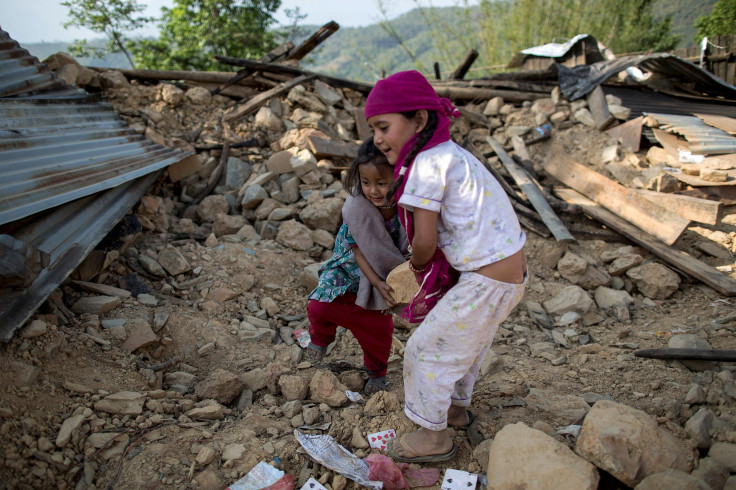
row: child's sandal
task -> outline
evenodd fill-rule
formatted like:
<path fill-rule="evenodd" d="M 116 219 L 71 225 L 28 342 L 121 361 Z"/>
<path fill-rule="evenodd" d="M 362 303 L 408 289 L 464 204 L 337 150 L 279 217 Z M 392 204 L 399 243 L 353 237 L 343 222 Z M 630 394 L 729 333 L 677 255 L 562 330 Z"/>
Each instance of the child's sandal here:
<path fill-rule="evenodd" d="M 319 346 L 310 342 L 305 350 L 306 355 L 310 360 L 315 361 L 320 361 L 324 356 L 326 351 L 326 347 Z"/>
<path fill-rule="evenodd" d="M 386 391 L 388 388 L 388 382 L 385 376 L 381 377 L 375 377 L 369 378 L 365 385 L 364 389 L 365 395 L 371 395 L 380 391 Z"/>

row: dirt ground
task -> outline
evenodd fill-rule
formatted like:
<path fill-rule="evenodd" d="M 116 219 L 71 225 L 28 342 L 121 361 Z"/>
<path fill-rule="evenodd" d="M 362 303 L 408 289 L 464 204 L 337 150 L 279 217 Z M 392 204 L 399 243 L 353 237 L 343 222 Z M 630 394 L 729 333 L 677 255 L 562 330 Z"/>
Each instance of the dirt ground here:
<path fill-rule="evenodd" d="M 733 312 L 732 301 L 695 282 L 686 282 L 671 299 L 646 303 L 638 296 L 627 323 L 608 317 L 596 325 L 572 324 L 571 349 L 555 349 L 563 360 L 557 365 L 530 355 L 529 345 L 547 339 L 531 320 L 522 303 L 498 332 L 493 351 L 497 357 L 489 374 L 478 380 L 472 405 L 482 433 L 488 439 L 506 424 L 522 421 L 531 426 L 542 421 L 556 428 L 561 422 L 555 414 L 531 410 L 522 400 L 532 387 L 581 396 L 591 391 L 650 413 L 688 446 L 682 425 L 697 409 L 682 402 L 696 374 L 679 364 L 633 357 L 633 349 L 664 347 L 672 333 L 697 333 L 706 337 L 714 348 L 735 349 L 732 326 L 713 326 L 713 321 Z M 202 376 L 218 369 L 240 373 L 275 362 L 286 371 L 310 377 L 317 368 L 328 368 L 345 376 L 345 368 L 360 372 L 363 363 L 359 346 L 348 332 L 342 334 L 322 365 L 313 366 L 302 363 L 301 349 L 276 337 L 240 343 L 231 332 L 250 302 L 269 295 L 281 308 L 281 317 L 304 318 L 307 290 L 299 284 L 299 273 L 313 260 L 304 252 L 297 252 L 265 240 L 255 249 L 228 242 L 210 250 L 193 240 L 181 247 L 193 268 L 202 267 L 201 275 L 213 277 L 213 286 L 238 287 L 257 278 L 254 286 L 235 300 L 224 303 L 223 310 L 208 314 L 193 306 L 192 299 L 162 300 L 156 308 L 168 309 L 172 313 L 163 331 L 165 347 L 156 353 L 156 363 L 176 356 Z M 44 336 L 28 339 L 17 337 L 0 351 L 2 434 L 6 441 L 0 479 L 3 488 L 75 487 L 76 479 L 66 479 L 65 472 L 33 456 L 39 437 L 54 441 L 61 421 L 79 407 L 92 407 L 95 395 L 74 393 L 63 387 L 68 381 L 91 387 L 95 393 L 112 393 L 127 390 L 145 393 L 150 388 L 137 367 L 138 356 L 126 355 L 117 345 L 101 346 L 89 340 L 80 329 L 70 325 L 52 329 Z M 333 478 L 326 469 L 309 468 L 309 460 L 293 437 L 293 428 L 279 408 L 285 400 L 266 389 L 254 392 L 252 408 L 233 412 L 222 421 L 183 424 L 167 414 L 158 424 L 142 430 L 134 420 L 107 418 L 119 430 L 140 437 L 124 457 L 106 461 L 88 456 L 86 461 L 96 461 L 80 473 L 92 472 L 90 488 L 220 488 L 236 481 L 258 462 L 280 459 L 283 470 L 298 477 L 308 471 L 329 484 Z M 389 372 L 390 388 L 385 406 L 393 409 L 369 415 L 359 406 L 321 411 L 321 421 L 332 422 L 327 433 L 348 448 L 355 425 L 365 434 L 392 428 L 401 433 L 411 430 L 411 425 L 394 402 L 403 400 L 400 356 L 394 356 Z M 529 234 L 527 248 L 531 275 L 525 300 L 543 302 L 569 283 L 540 259 L 552 241 Z M 203 468 L 193 462 L 202 443 L 221 448 L 233 443 L 244 444 L 247 452 L 237 464 L 227 468 L 217 460 Z M 466 441 L 465 432 L 460 430 L 458 458 L 437 466 L 482 473 L 486 464 Z M 154 309 L 127 298 L 120 306 L 101 318 L 151 318 Z M 732 401 L 714 396 L 705 404 L 736 431 L 736 413 Z M 36 381 L 25 385 L 17 379 L 17 363 L 39 368 Z M 161 236 L 146 234 L 134 244 L 142 249 L 163 245 Z M 84 457 L 69 448 L 63 452 L 71 460 L 58 468 L 83 465 Z M 572 228 L 601 231 L 594 222 L 578 216 Z M 591 251 L 618 245 L 588 240 L 580 245 Z M 395 337 L 404 343 L 412 331 L 406 325 L 397 327 Z M 67 284 L 64 297 L 72 298 L 80 292 Z M 201 347 L 214 342 L 215 348 L 203 355 L 197 353 Z M 583 347 L 578 340 L 587 333 L 593 342 Z M 348 481 L 347 488 L 358 488 L 357 484 Z"/>

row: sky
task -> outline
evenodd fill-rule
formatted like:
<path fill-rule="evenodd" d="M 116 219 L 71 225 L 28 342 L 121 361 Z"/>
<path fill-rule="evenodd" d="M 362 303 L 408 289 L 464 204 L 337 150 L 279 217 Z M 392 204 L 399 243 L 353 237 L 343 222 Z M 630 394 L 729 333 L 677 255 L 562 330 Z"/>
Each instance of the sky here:
<path fill-rule="evenodd" d="M 0 0 L 0 28 L 8 33 L 16 41 L 29 43 L 47 41 L 70 41 L 101 36 L 88 30 L 75 28 L 65 29 L 62 24 L 67 20 L 68 8 L 61 5 L 61 0 Z M 382 18 L 378 0 L 282 0 L 280 9 L 275 16 L 279 23 L 288 24 L 289 20 L 285 14 L 285 9 L 294 9 L 297 5 L 303 14 L 308 15 L 300 24 L 321 25 L 333 20 L 343 27 L 357 27 L 378 23 Z M 388 18 L 392 19 L 418 6 L 452 6 L 466 3 L 459 0 L 385 0 L 384 4 Z M 139 0 L 139 3 L 147 6 L 146 16 L 159 16 L 161 6 L 171 7 L 174 0 Z M 156 36 L 157 30 L 153 25 L 146 30 L 134 34 L 138 35 Z"/>

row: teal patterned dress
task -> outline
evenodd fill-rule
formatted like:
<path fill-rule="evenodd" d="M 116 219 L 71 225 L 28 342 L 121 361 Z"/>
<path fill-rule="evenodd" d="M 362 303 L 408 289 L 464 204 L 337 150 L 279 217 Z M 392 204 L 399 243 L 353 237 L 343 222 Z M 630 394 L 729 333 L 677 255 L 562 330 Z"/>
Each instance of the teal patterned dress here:
<path fill-rule="evenodd" d="M 348 228 L 347 224 L 343 223 L 336 237 L 332 257 L 320 267 L 318 285 L 307 298 L 322 302 L 331 302 L 336 298 L 348 292 L 354 293 L 358 292 L 361 274 L 360 269 L 355 259 L 353 249 L 356 243 Z M 400 231 L 400 223 L 398 214 L 384 223 L 394 243 L 398 247 Z"/>

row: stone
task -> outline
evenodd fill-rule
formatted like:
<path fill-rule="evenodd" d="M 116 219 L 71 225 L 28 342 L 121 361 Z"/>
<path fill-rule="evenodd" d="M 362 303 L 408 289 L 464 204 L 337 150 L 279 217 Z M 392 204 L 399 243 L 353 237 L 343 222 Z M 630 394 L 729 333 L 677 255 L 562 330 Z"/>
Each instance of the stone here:
<path fill-rule="evenodd" d="M 643 479 L 639 484 L 635 486 L 635 490 L 714 490 L 703 481 L 682 471 L 672 469 L 668 469 L 662 472 L 652 474 Z"/>
<path fill-rule="evenodd" d="M 711 446 L 709 451 L 708 456 L 718 461 L 731 473 L 736 473 L 736 444 L 724 442 L 717 442 Z"/>
<path fill-rule="evenodd" d="M 290 418 L 294 417 L 302 412 L 302 404 L 300 400 L 292 400 L 286 402 L 282 407 L 282 411 L 285 417 Z"/>
<path fill-rule="evenodd" d="M 586 108 L 582 108 L 574 112 L 573 117 L 575 120 L 589 127 L 596 128 L 596 123 L 590 111 Z"/>
<path fill-rule="evenodd" d="M 289 160 L 293 171 L 297 177 L 302 177 L 317 167 L 317 160 L 310 150 L 305 149 L 298 152 Z"/>
<path fill-rule="evenodd" d="M 156 276 L 161 277 L 166 277 L 167 273 L 156 260 L 144 254 L 140 254 L 137 259 L 141 266 L 149 273 Z"/>
<path fill-rule="evenodd" d="M 71 440 L 72 432 L 80 427 L 85 418 L 84 414 L 77 414 L 69 417 L 63 422 L 56 439 L 55 444 L 57 447 L 62 448 L 66 446 L 69 442 Z"/>
<path fill-rule="evenodd" d="M 666 299 L 678 290 L 681 281 L 679 275 L 659 262 L 652 262 L 629 269 L 625 275 L 634 282 L 641 293 L 650 298 L 656 300 Z"/>
<path fill-rule="evenodd" d="M 697 448 L 700 449 L 709 449 L 712 443 L 711 434 L 716 416 L 712 411 L 706 408 L 701 408 L 696 414 L 689 418 L 685 425 L 685 433 L 694 441 Z"/>
<path fill-rule="evenodd" d="M 571 279 L 584 274 L 588 266 L 588 262 L 583 258 L 576 254 L 568 251 L 565 255 L 561 257 L 557 263 L 557 268 L 561 276 L 573 282 Z"/>
<path fill-rule="evenodd" d="M 170 245 L 167 245 L 158 256 L 157 261 L 170 275 L 175 276 L 187 272 L 191 270 L 191 266 L 180 252 L 174 247 Z"/>
<path fill-rule="evenodd" d="M 300 285 L 304 286 L 308 291 L 311 291 L 317 286 L 319 278 L 319 272 L 318 274 L 319 267 L 324 263 L 315 263 L 306 266 L 302 271 L 299 276 L 299 281 Z"/>
<path fill-rule="evenodd" d="M 546 391 L 535 388 L 531 388 L 524 400 L 527 404 L 540 410 L 554 415 L 561 425 L 568 425 L 577 423 L 584 418 L 590 407 L 581 397 L 557 393 L 550 391 Z"/>
<path fill-rule="evenodd" d="M 159 340 L 158 336 L 154 333 L 149 324 L 146 320 L 138 318 L 130 321 L 126 330 L 129 332 L 125 341 L 121 347 L 124 350 L 131 353 L 136 351 L 141 348 L 154 344 Z"/>
<path fill-rule="evenodd" d="M 246 372 L 240 375 L 241 381 L 242 379 L 244 383 L 251 391 L 255 392 L 266 387 L 267 383 L 267 374 L 264 368 L 257 368 Z"/>
<path fill-rule="evenodd" d="M 295 375 L 282 375 L 279 379 L 278 384 L 281 389 L 281 391 L 287 401 L 305 400 L 309 392 L 309 384 L 307 379 L 301 376 Z"/>
<path fill-rule="evenodd" d="M 603 149 L 601 156 L 601 163 L 608 163 L 613 162 L 619 160 L 619 147 L 616 143 L 615 145 L 611 145 Z"/>
<path fill-rule="evenodd" d="M 258 234 L 253 226 L 249 224 L 246 224 L 236 232 L 236 236 L 241 237 L 245 241 L 258 241 L 262 238 Z"/>
<path fill-rule="evenodd" d="M 342 100 L 342 97 L 331 87 L 325 83 L 320 80 L 314 80 L 314 88 L 316 96 L 325 104 L 329 106 L 333 106 Z"/>
<path fill-rule="evenodd" d="M 269 214 L 267 219 L 270 221 L 281 221 L 289 219 L 296 217 L 297 213 L 294 209 L 285 207 L 280 207 L 275 209 Z"/>
<path fill-rule="evenodd" d="M 90 447 L 100 450 L 98 453 L 103 459 L 108 460 L 121 457 L 127 447 L 129 442 L 129 434 L 113 432 L 97 432 L 89 435 L 85 442 L 86 447 Z"/>
<path fill-rule="evenodd" d="M 276 174 L 276 175 L 280 175 L 293 172 L 293 168 L 291 164 L 291 159 L 295 154 L 294 149 L 290 149 L 274 153 L 266 162 L 266 166 L 267 170 Z"/>
<path fill-rule="evenodd" d="M 198 452 L 196 458 L 195 456 L 195 460 L 200 466 L 205 466 L 209 464 L 215 459 L 216 453 L 214 449 L 208 446 L 202 446 Z"/>
<path fill-rule="evenodd" d="M 615 258 L 608 267 L 608 272 L 613 276 L 620 276 L 624 274 L 630 269 L 639 265 L 643 261 L 643 257 L 637 254 L 622 254 Z"/>
<path fill-rule="evenodd" d="M 575 285 L 571 285 L 566 287 L 552 299 L 548 300 L 543 303 L 544 307 L 550 315 L 561 315 L 570 311 L 575 311 L 582 314 L 594 308 L 595 303 L 588 293 L 579 286 Z"/>
<path fill-rule="evenodd" d="M 502 97 L 494 97 L 488 101 L 485 106 L 482 113 L 487 116 L 494 116 L 499 114 L 501 109 L 504 105 L 504 101 Z"/>
<path fill-rule="evenodd" d="M 157 298 L 150 294 L 142 293 L 137 296 L 137 298 L 138 302 L 146 306 L 157 306 L 158 302 Z"/>
<path fill-rule="evenodd" d="M 254 121 L 255 128 L 261 128 L 270 131 L 276 132 L 280 131 L 283 124 L 281 120 L 273 111 L 269 106 L 263 106 L 257 111 Z"/>
<path fill-rule="evenodd" d="M 708 484 L 712 489 L 722 489 L 724 486 L 729 476 L 729 473 L 726 467 L 711 457 L 700 458 L 698 465 L 692 472 L 690 475 L 701 480 Z"/>
<path fill-rule="evenodd" d="M 166 83 L 159 85 L 159 91 L 157 99 L 162 100 L 168 104 L 174 106 L 178 105 L 184 98 L 185 94 L 184 91 L 175 86 L 171 84 Z"/>
<path fill-rule="evenodd" d="M 79 314 L 84 314 L 101 315 L 113 309 L 120 304 L 121 298 L 117 296 L 91 296 L 80 298 L 71 308 L 72 312 Z"/>
<path fill-rule="evenodd" d="M 25 339 L 38 337 L 43 335 L 47 333 L 48 329 L 47 323 L 42 320 L 37 319 L 32 321 L 21 329 L 19 333 L 20 337 Z"/>
<path fill-rule="evenodd" d="M 280 308 L 276 302 L 272 298 L 268 297 L 263 297 L 260 304 L 261 308 L 265 309 L 269 317 L 273 317 L 280 312 Z"/>
<path fill-rule="evenodd" d="M 295 220 L 289 220 L 284 222 L 279 226 L 277 235 L 276 236 L 276 241 L 285 246 L 294 250 L 303 251 L 309 250 L 314 244 L 311 237 L 311 230 L 303 224 Z"/>
<path fill-rule="evenodd" d="M 668 432 L 661 428 L 653 417 L 643 411 L 611 401 L 602 400 L 595 403 L 586 416 L 575 447 L 575 452 L 601 469 L 608 472 L 626 485 L 633 487 L 650 475 L 671 469 L 689 472 L 692 465 L 689 455 Z"/>
<path fill-rule="evenodd" d="M 236 157 L 228 157 L 226 179 L 225 184 L 232 189 L 238 189 L 245 183 L 252 173 L 252 166 L 251 164 Z"/>
<path fill-rule="evenodd" d="M 244 226 L 248 223 L 245 217 L 241 215 L 230 215 L 221 213 L 216 215 L 213 225 L 212 231 L 216 237 L 235 234 Z"/>
<path fill-rule="evenodd" d="M 224 461 L 239 460 L 242 458 L 245 453 L 246 449 L 243 444 L 229 444 L 223 448 L 222 454 L 222 458 Z"/>
<path fill-rule="evenodd" d="M 196 213 L 201 222 L 206 223 L 214 222 L 217 215 L 220 214 L 229 214 L 230 206 L 225 196 L 221 195 L 210 195 L 205 197 L 197 207 L 196 209 Z"/>
<path fill-rule="evenodd" d="M 326 198 L 307 205 L 299 214 L 301 221 L 310 228 L 315 229 L 323 229 L 333 234 L 337 232 L 341 223 L 341 212 L 344 201 L 340 198 L 335 197 L 333 198 Z"/>
<path fill-rule="evenodd" d="M 126 77 L 120 72 L 116 70 L 107 70 L 99 75 L 99 79 L 101 87 L 105 89 L 120 89 L 126 87 L 130 85 Z"/>
<path fill-rule="evenodd" d="M 628 292 L 624 290 L 617 290 L 601 286 L 595 290 L 594 295 L 595 301 L 598 307 L 604 310 L 608 310 L 617 307 L 627 307 L 632 304 L 633 304 L 634 300 Z"/>
<path fill-rule="evenodd" d="M 385 281 L 394 291 L 392 295 L 395 301 L 400 304 L 408 304 L 419 290 L 419 286 L 416 280 L 416 276 L 409 268 L 409 261 L 406 261 L 390 271 Z"/>
<path fill-rule="evenodd" d="M 210 91 L 203 87 L 193 87 L 186 90 L 185 97 L 192 103 L 198 105 L 207 105 L 211 103 L 212 97 Z"/>
<path fill-rule="evenodd" d="M 221 420 L 232 411 L 219 403 L 213 402 L 212 404 L 201 407 L 196 407 L 184 413 L 186 416 L 194 420 Z"/>
<path fill-rule="evenodd" d="M 127 415 L 140 415 L 143 411 L 143 407 L 145 399 L 145 395 L 137 392 L 127 391 L 123 391 L 117 393 L 111 394 L 93 404 L 95 410 L 112 414 Z"/>
<path fill-rule="evenodd" d="M 318 370 L 309 382 L 310 397 L 317 403 L 324 403 L 331 407 L 339 407 L 348 403 L 348 399 L 345 393 L 346 387 L 340 383 L 337 377 L 331 371 Z"/>
<path fill-rule="evenodd" d="M 624 121 L 628 120 L 631 113 L 631 109 L 626 107 L 619 104 L 608 104 L 608 109 L 611 115 L 615 118 Z"/>
<path fill-rule="evenodd" d="M 175 371 L 173 372 L 168 372 L 164 374 L 164 383 L 169 386 L 176 385 L 184 386 L 188 389 L 192 389 L 197 381 L 197 379 L 194 374 L 182 371 Z"/>
<path fill-rule="evenodd" d="M 200 399 L 213 399 L 222 404 L 228 404 L 238 396 L 243 388 L 243 382 L 236 374 L 222 369 L 217 369 L 210 374 L 203 380 L 194 385 L 194 394 Z"/>
<path fill-rule="evenodd" d="M 704 403 L 706 399 L 705 393 L 702 386 L 696 383 L 693 383 L 687 393 L 685 397 L 685 403 L 692 405 L 696 405 Z"/>
<path fill-rule="evenodd" d="M 597 490 L 600 477 L 595 466 L 577 455 L 565 445 L 542 432 L 528 427 L 522 422 L 504 426 L 495 436 L 490 447 L 487 470 L 488 480 L 487 488 L 502 489 L 531 488 L 542 490 L 571 489 Z"/>
<path fill-rule="evenodd" d="M 244 210 L 248 210 L 257 208 L 263 200 L 269 197 L 268 192 L 261 186 L 257 184 L 246 184 L 246 188 L 241 201 L 241 205 Z"/>
<path fill-rule="evenodd" d="M 286 180 L 281 184 L 281 191 L 278 196 L 278 201 L 288 204 L 293 203 L 299 200 L 301 196 L 299 191 L 300 181 L 299 177 L 293 177 Z"/>

